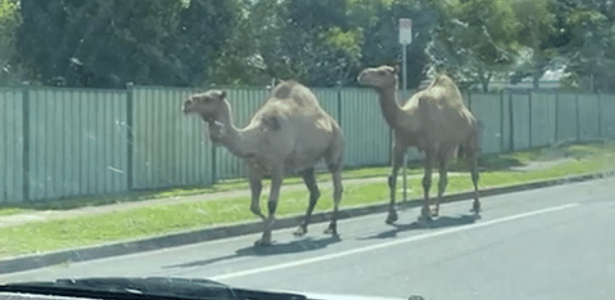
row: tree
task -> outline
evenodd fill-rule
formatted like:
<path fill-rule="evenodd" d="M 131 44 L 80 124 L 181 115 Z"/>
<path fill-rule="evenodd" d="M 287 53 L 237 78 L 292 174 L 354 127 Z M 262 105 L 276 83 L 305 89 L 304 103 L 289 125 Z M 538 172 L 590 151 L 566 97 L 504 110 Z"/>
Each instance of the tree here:
<path fill-rule="evenodd" d="M 36 79 L 34 69 L 31 65 L 20 52 L 17 46 L 17 30 L 21 24 L 22 20 L 19 11 L 19 0 L 0 0 L 0 84 L 5 85 L 11 85 L 18 84 L 24 81 Z"/>
<path fill-rule="evenodd" d="M 234 21 L 234 1 L 198 0 L 172 0 L 168 1 L 148 0 L 22 0 L 22 15 L 24 21 L 19 34 L 20 47 L 37 65 L 46 84 L 55 85 L 101 87 L 123 87 L 128 82 L 145 85 L 162 85 L 187 86 L 200 84 L 209 71 L 210 63 L 221 50 Z"/>
<path fill-rule="evenodd" d="M 556 11 L 559 27 L 566 31 L 568 43 L 558 51 L 569 60 L 566 70 L 568 76 L 565 81 L 569 87 L 590 90 L 615 91 L 614 83 L 615 69 L 615 41 L 613 37 L 615 20 L 615 5 L 608 1 L 588 1 L 568 0 L 559 2 Z"/>
<path fill-rule="evenodd" d="M 539 81 L 549 65 L 551 60 L 557 56 L 557 50 L 560 45 L 562 32 L 556 29 L 556 19 L 553 13 L 553 0 L 517 0 L 511 3 L 517 20 L 517 39 L 520 44 L 531 50 L 531 61 L 522 66 L 515 76 L 515 80 L 520 80 L 525 77 L 532 76 L 534 90 L 539 87 Z"/>
<path fill-rule="evenodd" d="M 245 14 L 234 30 L 226 51 L 220 56 L 216 78 L 223 84 L 252 84 L 261 85 L 270 83 L 272 78 L 279 79 L 295 79 L 311 86 L 327 87 L 354 82 L 353 70 L 357 68 L 360 55 L 361 30 L 347 26 L 346 0 L 316 0 L 307 2 L 303 0 L 262 0 L 245 4 L 244 8 Z"/>
<path fill-rule="evenodd" d="M 432 32 L 432 39 L 427 46 L 427 51 L 430 58 L 430 73 L 444 72 L 455 77 L 462 87 L 468 88 L 479 84 L 484 92 L 488 91 L 491 80 L 497 77 L 501 78 L 515 61 L 518 47 L 515 32 L 516 21 L 513 8 L 508 1 L 502 0 L 495 1 L 487 0 L 470 0 L 468 1 L 455 1 L 441 4 L 439 8 L 442 13 L 439 24 Z"/>
<path fill-rule="evenodd" d="M 360 66 L 375 66 L 383 64 L 400 64 L 402 59 L 402 49 L 399 43 L 399 18 L 412 18 L 413 40 L 407 49 L 407 86 L 411 88 L 418 87 L 425 74 L 429 59 L 425 52 L 426 46 L 430 39 L 430 31 L 436 26 L 439 14 L 437 8 L 426 0 L 415 0 L 411 1 L 395 0 L 388 1 L 378 0 L 350 0 L 349 12 L 351 25 L 357 28 L 362 28 L 364 36 L 361 53 Z"/>

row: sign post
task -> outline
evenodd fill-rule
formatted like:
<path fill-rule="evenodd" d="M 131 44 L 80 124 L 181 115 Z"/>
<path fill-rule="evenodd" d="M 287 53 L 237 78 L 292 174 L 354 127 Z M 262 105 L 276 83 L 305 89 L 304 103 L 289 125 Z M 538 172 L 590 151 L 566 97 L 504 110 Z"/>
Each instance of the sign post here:
<path fill-rule="evenodd" d="M 411 43 L 412 39 L 412 23 L 411 19 L 405 18 L 401 18 L 399 21 L 399 41 L 402 46 L 402 94 L 399 100 L 401 105 L 403 101 L 403 97 L 406 97 L 407 91 L 407 46 Z M 407 202 L 407 153 L 405 152 L 403 156 L 403 202 Z"/>

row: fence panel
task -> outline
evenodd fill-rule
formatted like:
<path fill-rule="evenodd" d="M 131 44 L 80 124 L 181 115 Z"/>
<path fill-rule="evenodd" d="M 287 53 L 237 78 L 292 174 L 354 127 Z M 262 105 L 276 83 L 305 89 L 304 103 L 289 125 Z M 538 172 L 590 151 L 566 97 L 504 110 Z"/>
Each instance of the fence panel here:
<path fill-rule="evenodd" d="M 598 118 L 599 110 L 599 100 L 598 95 L 594 94 L 578 94 L 579 114 L 579 137 L 581 140 L 586 139 L 598 138 L 600 136 L 599 131 L 599 122 Z"/>
<path fill-rule="evenodd" d="M 529 98 L 529 94 L 511 94 L 512 108 L 512 121 L 513 127 L 512 131 L 513 137 L 513 150 L 524 150 L 530 148 L 530 121 Z"/>
<path fill-rule="evenodd" d="M 482 153 L 486 154 L 499 153 L 501 150 L 501 124 L 502 126 L 501 117 L 501 107 L 500 94 L 471 94 L 472 112 L 476 119 L 481 123 L 483 128 L 482 133 Z"/>
<path fill-rule="evenodd" d="M 557 121 L 557 130 L 556 137 L 557 141 L 570 140 L 577 140 L 577 124 L 578 124 L 576 108 L 576 94 L 558 94 L 556 115 Z"/>
<path fill-rule="evenodd" d="M 347 166 L 355 166 L 378 165 L 387 164 L 390 150 L 389 129 L 383 118 L 376 94 L 372 90 L 366 89 L 342 89 L 342 122 L 341 126 L 345 133 L 346 141 L 345 161 Z"/>
<path fill-rule="evenodd" d="M 511 107 L 512 103 L 511 99 L 512 95 L 507 93 L 502 93 L 501 97 L 501 106 L 502 110 L 500 113 L 502 120 L 502 152 L 507 152 L 512 151 L 511 136 L 511 111 L 512 113 Z"/>
<path fill-rule="evenodd" d="M 0 129 L 0 165 L 3 171 L 0 175 L 0 203 L 18 203 L 24 201 L 24 157 L 29 169 L 28 180 L 25 184 L 30 200 L 37 201 L 72 196 L 90 195 L 126 191 L 128 187 L 128 162 L 131 161 L 133 188 L 146 189 L 179 186 L 212 184 L 216 178 L 239 178 L 245 176 L 245 169 L 242 161 L 223 148 L 213 149 L 208 138 L 207 127 L 198 116 L 185 117 L 179 108 L 192 90 L 161 87 L 136 87 L 130 90 L 94 90 L 35 87 L 24 93 L 22 88 L 0 88 L 0 113 L 3 120 Z M 531 95 L 531 102 L 528 94 L 480 94 L 473 94 L 467 99 L 473 112 L 484 128 L 482 140 L 483 153 L 491 153 L 548 145 L 556 141 L 580 138 L 585 139 L 601 136 L 615 139 L 615 95 L 585 95 L 536 93 Z M 390 151 L 390 130 L 383 118 L 376 93 L 370 89 L 344 88 L 340 89 L 313 89 L 323 109 L 340 123 L 346 138 L 346 166 L 388 165 Z M 268 97 L 269 91 L 263 88 L 227 89 L 236 127 L 243 128 Z M 132 99 L 132 128 L 127 128 L 128 100 Z M 418 159 L 423 156 L 413 149 L 409 152 L 409 159 Z M 24 129 L 24 98 L 28 109 L 27 127 Z M 128 158 L 128 145 L 132 141 L 133 157 Z M 128 140 L 128 132 L 132 132 L 133 140 Z M 28 145 L 26 158 L 24 147 Z"/>
<path fill-rule="evenodd" d="M 313 89 L 314 93 L 318 99 L 321 106 L 329 115 L 339 123 L 340 122 L 339 117 L 340 117 L 339 112 L 339 106 L 340 102 L 338 98 L 341 90 L 335 89 Z"/>
<path fill-rule="evenodd" d="M 7 203 L 19 203 L 24 200 L 23 187 L 23 174 L 24 170 L 23 161 L 24 142 L 23 113 L 23 94 L 22 89 L 4 88 L 0 90 L 0 117 L 3 123 L 2 127 L 0 127 L 0 158 L 0 186 L 0 204 Z"/>
<path fill-rule="evenodd" d="M 531 118 L 531 147 L 537 147 L 546 146 L 554 143 L 555 135 L 555 106 L 556 98 L 555 94 L 549 94 L 533 93 L 531 96 L 531 109 L 532 107 Z"/>
<path fill-rule="evenodd" d="M 209 139 L 206 134 L 202 120 L 197 115 L 185 116 L 181 110 L 181 105 L 192 91 L 187 89 L 166 88 L 158 87 L 134 87 L 132 91 L 133 111 L 133 185 L 133 189 L 148 189 L 186 185 L 207 185 L 213 182 L 212 174 L 213 166 L 212 152 Z"/>
<path fill-rule="evenodd" d="M 600 95 L 601 101 L 601 110 L 600 108 L 601 116 L 601 125 L 602 137 L 609 138 L 615 138 L 615 95 L 605 95 Z"/>
<path fill-rule="evenodd" d="M 29 197 L 31 201 L 39 201 L 70 196 L 101 194 L 127 191 L 127 167 L 126 142 L 127 130 L 125 126 L 127 96 L 125 91 L 35 88 L 29 91 L 29 164 Z"/>

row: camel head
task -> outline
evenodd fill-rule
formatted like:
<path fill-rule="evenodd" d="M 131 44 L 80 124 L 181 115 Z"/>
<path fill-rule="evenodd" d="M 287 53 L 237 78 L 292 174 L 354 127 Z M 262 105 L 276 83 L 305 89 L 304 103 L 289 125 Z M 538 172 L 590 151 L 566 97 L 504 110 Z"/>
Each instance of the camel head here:
<path fill-rule="evenodd" d="M 187 115 L 188 114 L 195 113 L 203 117 L 205 121 L 211 124 L 220 117 L 221 109 L 225 105 L 224 101 L 226 96 L 226 92 L 219 90 L 211 90 L 203 93 L 191 95 L 184 103 L 181 110 Z"/>
<path fill-rule="evenodd" d="M 379 89 L 392 88 L 396 87 L 398 80 L 398 73 L 399 71 L 398 66 L 392 67 L 387 65 L 383 65 L 383 66 L 371 68 L 367 68 L 360 72 L 356 80 L 362 85 L 369 86 Z"/>

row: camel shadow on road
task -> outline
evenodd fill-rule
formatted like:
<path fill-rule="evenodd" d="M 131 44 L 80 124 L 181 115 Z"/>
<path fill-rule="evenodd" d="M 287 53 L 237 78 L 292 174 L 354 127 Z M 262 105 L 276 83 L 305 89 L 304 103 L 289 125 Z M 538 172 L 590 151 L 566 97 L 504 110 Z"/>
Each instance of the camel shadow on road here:
<path fill-rule="evenodd" d="M 398 233 L 413 230 L 436 229 L 457 226 L 467 225 L 475 223 L 476 220 L 480 219 L 480 215 L 475 215 L 462 215 L 453 217 L 449 216 L 445 216 L 439 217 L 430 221 L 417 221 L 407 224 L 393 224 L 394 229 L 382 232 L 371 236 L 358 238 L 359 240 L 382 239 L 396 237 Z"/>
<path fill-rule="evenodd" d="M 257 257 L 296 253 L 316 250 L 325 248 L 330 245 L 342 241 L 339 236 L 329 236 L 325 238 L 315 239 L 310 237 L 299 239 L 286 243 L 275 243 L 270 246 L 252 246 L 243 248 L 236 250 L 234 254 L 208 259 L 195 261 L 181 264 L 165 266 L 162 269 L 177 268 L 185 268 L 203 266 L 217 262 L 250 256 Z"/>

